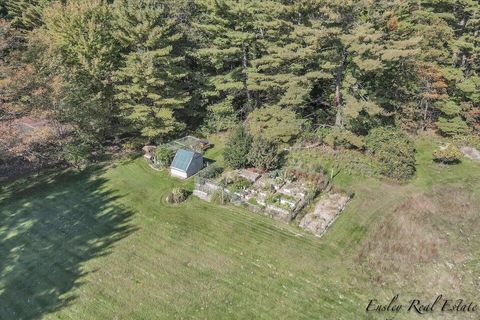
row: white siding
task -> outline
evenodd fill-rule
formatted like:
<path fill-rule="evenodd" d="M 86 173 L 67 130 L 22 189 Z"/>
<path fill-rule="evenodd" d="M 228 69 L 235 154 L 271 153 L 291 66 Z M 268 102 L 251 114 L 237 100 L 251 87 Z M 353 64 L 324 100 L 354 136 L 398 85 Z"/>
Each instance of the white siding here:
<path fill-rule="evenodd" d="M 177 177 L 179 178 L 186 179 L 187 177 L 187 173 L 183 171 L 181 171 L 177 169 L 171 168 L 171 176 Z"/>

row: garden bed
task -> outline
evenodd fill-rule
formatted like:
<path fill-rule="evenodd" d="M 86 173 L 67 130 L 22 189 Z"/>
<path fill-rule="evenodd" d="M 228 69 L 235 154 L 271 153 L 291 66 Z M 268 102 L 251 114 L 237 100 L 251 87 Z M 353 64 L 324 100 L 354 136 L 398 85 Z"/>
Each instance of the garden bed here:
<path fill-rule="evenodd" d="M 300 222 L 299 226 L 313 233 L 318 236 L 322 236 L 339 215 L 344 209 L 351 198 L 347 194 L 332 192 L 324 195 L 317 203 L 313 211 L 305 215 Z"/>
<path fill-rule="evenodd" d="M 224 172 L 220 175 L 204 177 L 200 173 L 195 182 L 194 195 L 204 200 L 211 201 L 220 191 L 222 202 L 228 197 L 228 202 L 238 205 L 245 205 L 255 212 L 261 213 L 276 219 L 287 222 L 293 220 L 298 212 L 322 190 L 327 186 L 326 179 L 320 174 L 306 174 L 291 170 L 283 172 L 270 172 L 262 174 L 247 170 L 236 170 Z"/>

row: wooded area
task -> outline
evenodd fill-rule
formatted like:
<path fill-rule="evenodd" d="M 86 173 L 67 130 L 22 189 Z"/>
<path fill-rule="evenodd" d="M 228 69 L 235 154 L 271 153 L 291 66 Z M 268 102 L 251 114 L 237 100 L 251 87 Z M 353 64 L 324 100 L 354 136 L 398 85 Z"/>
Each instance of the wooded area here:
<path fill-rule="evenodd" d="M 335 146 L 364 149 L 364 137 L 377 127 L 391 127 L 410 135 L 425 130 L 434 130 L 443 136 L 478 135 L 480 128 L 480 3 L 474 0 L 346 0 L 243 0 L 126 0 L 102 1 L 1 0 L 0 5 L 2 17 L 0 28 L 0 86 L 2 130 L 5 138 L 13 120 L 28 116 L 54 121 L 57 129 L 46 133 L 42 141 L 26 142 L 28 152 L 10 147 L 19 143 L 2 141 L 1 159 L 29 154 L 32 159 L 42 155 L 45 162 L 64 160 L 76 162 L 106 145 L 117 144 L 133 148 L 149 143 L 160 143 L 190 131 L 202 135 L 231 129 L 243 123 L 252 134 L 283 145 L 300 140 L 321 140 Z"/>

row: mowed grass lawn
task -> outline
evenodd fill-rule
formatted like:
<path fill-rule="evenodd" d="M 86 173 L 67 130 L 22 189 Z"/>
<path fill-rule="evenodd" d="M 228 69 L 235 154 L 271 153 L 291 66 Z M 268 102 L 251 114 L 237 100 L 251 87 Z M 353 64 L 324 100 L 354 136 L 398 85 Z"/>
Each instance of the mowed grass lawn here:
<path fill-rule="evenodd" d="M 191 197 L 181 205 L 165 204 L 164 196 L 174 186 L 192 187 L 193 180 L 183 182 L 169 177 L 167 173 L 152 171 L 142 159 L 115 164 L 107 167 L 94 167 L 82 172 L 67 171 L 19 181 L 2 187 L 0 197 L 0 319 L 191 319 L 359 319 L 368 318 L 364 310 L 369 299 L 387 297 L 394 291 L 389 285 L 374 282 L 368 272 L 359 266 L 358 252 L 380 222 L 398 205 L 420 190 L 427 192 L 437 184 L 455 184 L 458 178 L 469 186 L 468 192 L 479 189 L 478 164 L 468 161 L 438 177 L 425 154 L 419 154 L 419 176 L 411 184 L 399 186 L 369 179 L 351 179 L 340 177 L 339 183 L 356 191 L 356 196 L 347 209 L 323 238 L 318 239 L 292 226 L 231 206 L 218 206 Z M 452 240 L 454 248 L 463 240 L 456 238 Z M 210 155 L 214 159 L 219 149 L 213 149 Z M 431 151 L 425 143 L 422 150 Z M 471 255 L 473 263 L 479 255 Z M 473 265 L 468 271 L 477 271 Z"/>

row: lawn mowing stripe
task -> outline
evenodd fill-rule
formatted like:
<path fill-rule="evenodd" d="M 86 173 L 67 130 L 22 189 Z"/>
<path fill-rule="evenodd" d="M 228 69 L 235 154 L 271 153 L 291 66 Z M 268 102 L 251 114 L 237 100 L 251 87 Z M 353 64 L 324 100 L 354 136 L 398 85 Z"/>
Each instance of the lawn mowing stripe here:
<path fill-rule="evenodd" d="M 322 242 L 308 235 L 295 237 L 296 229 L 240 208 L 223 206 L 220 210 L 217 206 L 192 199 L 179 206 L 165 206 L 157 200 L 169 189 L 153 180 L 164 180 L 160 174 L 155 177 L 142 177 L 134 167 L 129 165 L 128 170 L 116 171 L 124 181 L 107 182 L 101 189 L 106 192 L 121 190 L 112 194 L 126 196 L 110 202 L 112 208 L 120 204 L 136 213 L 128 224 L 141 228 L 117 244 L 111 255 L 85 262 L 88 270 L 100 268 L 96 273 L 89 274 L 84 285 L 71 292 L 84 295 L 97 286 L 96 282 L 103 278 L 99 300 L 93 306 L 83 298 L 79 297 L 83 307 L 88 309 L 83 315 L 107 316 L 114 305 L 141 319 L 147 314 L 155 314 L 151 308 L 166 293 L 165 289 L 156 289 L 155 278 L 165 282 L 164 288 L 175 289 L 167 297 L 167 302 L 174 304 L 173 309 L 166 303 L 158 308 L 160 314 L 185 315 L 190 311 L 196 316 L 201 318 L 217 316 L 223 312 L 240 316 L 247 316 L 256 310 L 258 318 L 271 318 L 278 314 L 319 316 L 311 312 L 322 308 L 303 308 L 313 301 L 309 296 L 320 297 L 327 294 L 322 286 L 330 281 L 321 280 L 324 266 L 314 266 L 317 258 L 335 259 L 335 253 L 330 246 L 322 246 Z M 66 230 L 89 234 L 94 240 L 107 229 L 109 221 L 101 217 L 83 216 L 76 213 L 77 217 Z M 44 206 L 46 210 L 53 207 L 58 211 L 75 211 L 95 212 L 100 210 L 93 204 L 88 202 L 79 206 L 74 197 L 67 198 L 68 203 L 58 197 Z M 38 227 L 42 234 L 49 229 L 63 238 L 63 226 L 51 222 Z M 145 311 L 131 303 L 128 298 L 133 296 L 150 308 Z M 132 292 L 118 296 L 116 292 L 119 284 Z M 233 303 L 222 307 L 225 293 Z M 242 306 L 248 307 L 252 301 L 258 302 L 249 310 L 242 310 Z M 133 277 L 123 277 L 118 278 L 119 273 L 129 274 L 133 271 Z M 74 306 L 69 314 L 81 314 Z M 135 279 L 144 282 L 154 282 L 135 285 Z M 103 224 L 107 227 L 100 225 L 90 229 L 90 224 Z M 205 303 L 209 303 L 209 308 L 201 310 Z M 151 288 L 153 292 L 144 292 L 144 288 Z M 153 197 L 150 188 L 157 188 Z M 189 268 L 183 263 L 193 261 Z M 81 189 L 81 183 L 77 181 L 76 188 Z M 223 268 L 225 272 L 216 272 L 217 268 Z M 60 250 L 70 255 L 65 247 Z M 302 272 L 304 268 L 315 273 Z M 59 242 L 58 236 L 50 240 Z M 125 173 L 131 170 L 131 177 Z M 279 303 L 271 306 L 272 301 Z M 136 255 L 127 254 L 133 251 Z M 292 261 L 284 261 L 291 257 Z"/>

